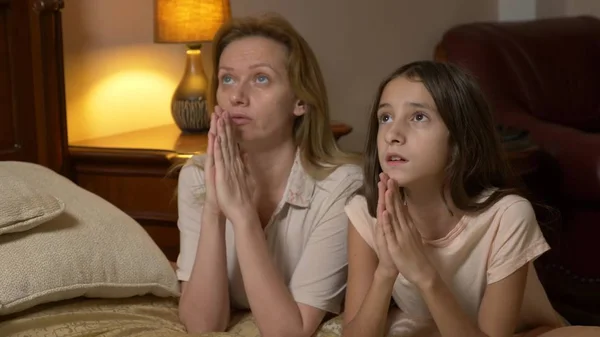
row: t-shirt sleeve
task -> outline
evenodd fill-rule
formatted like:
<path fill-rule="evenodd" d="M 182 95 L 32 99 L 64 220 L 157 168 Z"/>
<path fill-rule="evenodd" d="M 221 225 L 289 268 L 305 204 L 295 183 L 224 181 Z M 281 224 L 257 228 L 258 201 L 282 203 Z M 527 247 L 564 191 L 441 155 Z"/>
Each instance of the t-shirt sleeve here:
<path fill-rule="evenodd" d="M 199 241 L 203 206 L 202 200 L 205 186 L 204 181 L 204 173 L 202 169 L 199 165 L 199 159 L 193 158 L 184 165 L 179 174 L 177 195 L 178 213 L 178 218 L 177 223 L 180 236 L 180 250 L 177 261 L 177 268 L 176 272 L 177 276 L 180 281 L 188 281 L 190 277 L 195 260 L 198 241 Z"/>
<path fill-rule="evenodd" d="M 362 177 L 358 174 L 346 178 L 339 186 L 333 190 L 329 199 L 333 201 L 325 208 L 309 238 L 306 246 L 291 278 L 289 288 L 296 302 L 301 303 L 336 314 L 340 313 L 342 301 L 347 279 L 347 237 L 348 219 L 344 211 L 344 207 L 350 196 L 360 186 Z"/>
<path fill-rule="evenodd" d="M 524 265 L 535 259 L 550 249 L 540 229 L 533 208 L 527 200 L 523 199 L 515 202 L 508 206 L 500 217 L 497 233 L 491 248 L 487 273 L 487 283 L 490 284 L 497 282 L 507 277 Z"/>
<path fill-rule="evenodd" d="M 345 210 L 351 224 L 366 243 L 375 251 L 374 231 L 374 227 L 376 223 L 376 219 L 371 216 L 368 211 L 367 201 L 364 196 L 357 195 L 353 197 L 351 201 L 346 205 Z"/>

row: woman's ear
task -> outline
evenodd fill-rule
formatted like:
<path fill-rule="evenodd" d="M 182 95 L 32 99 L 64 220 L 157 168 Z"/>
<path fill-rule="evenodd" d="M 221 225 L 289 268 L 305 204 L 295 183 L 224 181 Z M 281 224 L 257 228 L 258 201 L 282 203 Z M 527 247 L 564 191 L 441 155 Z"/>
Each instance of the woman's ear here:
<path fill-rule="evenodd" d="M 294 112 L 293 110 L 294 115 L 298 117 L 304 115 L 307 111 L 307 106 L 304 101 L 300 100 L 297 100 L 294 107 Z"/>

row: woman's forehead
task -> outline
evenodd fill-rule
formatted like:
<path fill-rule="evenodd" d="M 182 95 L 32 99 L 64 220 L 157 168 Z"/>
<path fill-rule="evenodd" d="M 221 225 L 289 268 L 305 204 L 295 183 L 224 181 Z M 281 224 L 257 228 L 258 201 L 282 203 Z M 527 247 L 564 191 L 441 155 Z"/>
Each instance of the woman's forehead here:
<path fill-rule="evenodd" d="M 219 63 L 219 68 L 230 68 L 238 70 L 249 69 L 260 67 L 269 67 L 278 70 L 285 69 L 287 61 L 287 50 L 284 45 L 272 39 L 258 36 L 252 36 L 239 39 L 232 42 L 224 49 L 221 55 Z"/>

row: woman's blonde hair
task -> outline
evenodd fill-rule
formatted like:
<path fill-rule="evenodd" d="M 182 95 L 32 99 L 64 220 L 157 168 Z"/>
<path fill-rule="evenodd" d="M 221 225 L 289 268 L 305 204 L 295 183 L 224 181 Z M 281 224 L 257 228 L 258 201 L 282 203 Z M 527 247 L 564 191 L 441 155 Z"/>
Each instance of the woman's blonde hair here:
<path fill-rule="evenodd" d="M 303 101 L 307 108 L 306 113 L 296 119 L 293 130 L 296 144 L 300 149 L 301 160 L 305 170 L 314 178 L 319 180 L 327 176 L 340 165 L 352 163 L 358 164 L 360 159 L 357 155 L 344 152 L 338 147 L 331 128 L 327 93 L 322 74 L 317 59 L 309 45 L 287 20 L 276 14 L 269 13 L 262 16 L 232 19 L 222 26 L 213 39 L 212 62 L 214 69 L 209 86 L 208 102 L 211 109 L 215 106 L 218 83 L 218 70 L 220 57 L 226 47 L 233 41 L 247 37 L 258 36 L 269 38 L 286 46 L 288 53 L 287 71 L 292 89 L 297 99 Z"/>

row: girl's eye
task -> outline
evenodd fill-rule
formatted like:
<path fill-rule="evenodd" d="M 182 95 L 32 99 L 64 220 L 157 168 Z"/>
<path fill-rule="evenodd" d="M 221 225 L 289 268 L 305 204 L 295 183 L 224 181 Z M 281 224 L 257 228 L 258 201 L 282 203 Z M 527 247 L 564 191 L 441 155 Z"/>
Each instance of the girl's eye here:
<path fill-rule="evenodd" d="M 233 83 L 233 78 L 229 75 L 224 75 L 221 80 L 223 84 L 229 84 Z"/>
<path fill-rule="evenodd" d="M 428 120 L 428 116 L 426 114 L 419 112 L 417 112 L 413 117 L 414 120 L 418 122 L 423 122 Z"/>
<path fill-rule="evenodd" d="M 257 83 L 261 84 L 265 84 L 269 82 L 269 80 L 267 76 L 263 75 L 258 75 L 256 79 Z"/>
<path fill-rule="evenodd" d="M 391 116 L 388 114 L 383 114 L 379 116 L 378 117 L 378 122 L 381 124 L 387 123 L 391 121 Z"/>

